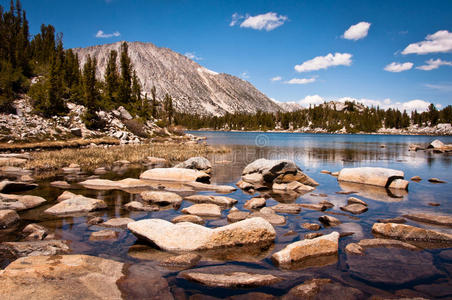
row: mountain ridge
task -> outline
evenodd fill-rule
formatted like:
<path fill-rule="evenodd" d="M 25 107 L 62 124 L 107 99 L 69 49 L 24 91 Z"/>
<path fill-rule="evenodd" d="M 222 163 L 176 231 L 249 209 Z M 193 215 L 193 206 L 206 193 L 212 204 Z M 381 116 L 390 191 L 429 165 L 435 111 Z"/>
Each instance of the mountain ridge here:
<path fill-rule="evenodd" d="M 203 115 L 221 115 L 239 112 L 254 113 L 258 111 L 273 112 L 286 109 L 273 101 L 247 81 L 226 73 L 218 73 L 204 67 L 187 57 L 168 48 L 156 46 L 152 43 L 138 42 L 126 42 L 128 46 L 128 54 L 141 82 L 143 93 L 150 95 L 151 88 L 155 85 L 158 99 L 162 99 L 167 92 L 173 99 L 173 105 L 177 111 L 193 113 Z M 79 48 L 71 49 L 79 55 L 81 65 L 84 64 L 88 55 L 97 59 L 97 77 L 103 79 L 110 51 L 115 49 L 119 54 L 122 42 Z"/>

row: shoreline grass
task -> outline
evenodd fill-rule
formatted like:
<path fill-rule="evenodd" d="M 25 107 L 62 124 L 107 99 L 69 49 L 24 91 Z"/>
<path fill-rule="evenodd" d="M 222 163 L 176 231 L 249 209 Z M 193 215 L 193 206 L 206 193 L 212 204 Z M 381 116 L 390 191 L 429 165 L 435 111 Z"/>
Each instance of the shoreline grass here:
<path fill-rule="evenodd" d="M 34 150 L 40 149 L 45 150 L 59 149 L 70 148 L 77 148 L 87 146 L 93 143 L 97 145 L 119 145 L 120 141 L 116 139 L 107 137 L 102 138 L 88 139 L 78 139 L 66 140 L 50 141 L 46 141 L 23 143 L 0 143 L 0 151 L 7 151 L 16 152 Z"/>

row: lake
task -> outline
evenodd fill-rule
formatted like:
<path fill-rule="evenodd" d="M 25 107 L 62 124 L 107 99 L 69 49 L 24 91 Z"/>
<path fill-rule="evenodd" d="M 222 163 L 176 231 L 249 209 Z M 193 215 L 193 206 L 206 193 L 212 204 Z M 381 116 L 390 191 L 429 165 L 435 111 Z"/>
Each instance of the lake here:
<path fill-rule="evenodd" d="M 173 294 L 180 299 L 205 295 L 222 298 L 256 292 L 248 297 L 282 296 L 295 286 L 313 278 L 327 278 L 333 281 L 330 297 L 365 299 L 373 295 L 396 298 L 401 297 L 452 297 L 452 249 L 428 246 L 415 251 L 396 248 L 381 248 L 367 249 L 365 256 L 349 256 L 344 250 L 347 244 L 374 237 L 370 229 L 378 219 L 399 217 L 406 213 L 424 212 L 448 215 L 452 214 L 452 154 L 407 150 L 410 144 L 427 144 L 437 138 L 425 136 L 347 135 L 284 133 L 228 132 L 197 131 L 188 133 L 207 137 L 208 145 L 229 147 L 231 151 L 224 154 L 215 154 L 208 157 L 213 166 L 211 183 L 235 186 L 245 166 L 258 158 L 279 159 L 292 159 L 309 176 L 318 182 L 319 186 L 312 192 L 297 196 L 291 194 L 267 192 L 267 207 L 280 203 L 317 203 L 323 200 L 333 203 L 334 207 L 323 212 L 305 209 L 298 214 L 279 214 L 286 218 L 285 224 L 274 226 L 278 236 L 274 245 L 260 249 L 240 249 L 199 254 L 203 257 L 196 268 L 222 269 L 226 272 L 241 270 L 270 272 L 284 277 L 284 282 L 267 287 L 251 289 L 210 288 L 180 278 L 177 271 L 158 266 L 159 262 L 173 255 L 140 241 L 127 230 L 118 230 L 118 239 L 113 241 L 89 241 L 91 232 L 103 229 L 101 225 L 87 226 L 87 216 L 75 217 L 56 217 L 47 215 L 42 212 L 53 205 L 63 190 L 49 186 L 48 182 L 42 182 L 39 188 L 27 194 L 40 195 L 50 201 L 46 205 L 21 213 L 22 225 L 37 223 L 46 227 L 56 238 L 70 240 L 73 253 L 80 253 L 118 260 L 133 265 L 145 265 L 157 270 L 166 278 Z M 270 258 L 273 253 L 296 241 L 303 239 L 305 234 L 313 232 L 300 227 L 302 223 L 319 223 L 318 218 L 326 213 L 337 218 L 343 223 L 334 227 L 322 227 L 318 232 L 325 234 L 335 231 L 352 234 L 341 238 L 339 244 L 339 255 L 328 260 L 316 259 L 309 265 L 291 269 L 282 269 L 275 265 Z M 393 168 L 404 172 L 407 180 L 416 175 L 423 179 L 419 182 L 410 181 L 408 191 L 390 191 L 384 188 L 338 183 L 337 178 L 320 172 L 326 170 L 334 172 L 346 167 L 359 167 L 363 166 Z M 100 216 L 105 220 L 115 217 L 129 217 L 135 220 L 154 218 L 169 220 L 180 214 L 180 210 L 191 205 L 190 201 L 183 201 L 180 208 L 167 207 L 155 212 L 136 212 L 125 209 L 124 205 L 133 200 L 140 200 L 139 194 L 120 191 L 104 191 L 83 189 L 79 186 L 72 192 L 105 200 L 109 208 L 89 216 Z M 368 212 L 354 216 L 339 209 L 347 203 L 348 195 L 336 193 L 340 191 L 357 192 L 353 195 L 368 203 Z M 120 169 L 102 176 L 109 179 L 137 178 L 145 167 Z M 243 203 L 260 193 L 249 194 L 239 189 L 227 196 L 238 200 L 237 209 L 244 210 Z M 222 218 L 206 219 L 206 226 L 213 228 L 227 224 L 228 209 L 222 211 Z M 408 220 L 406 224 L 452 234 L 451 228 L 426 224 Z M 17 241 L 21 237 L 15 232 L 4 232 L 0 234 L 1 241 Z M 447 182 L 442 184 L 432 184 L 427 179 L 436 177 Z M 445 143 L 452 143 L 452 137 L 436 137 Z M 193 192 L 178 192 L 183 196 L 194 194 Z M 3 267 L 10 261 L 1 261 Z M 62 175 L 55 179 L 68 179 Z M 211 192 L 201 192 L 201 194 L 216 194 Z M 71 180 L 83 180 L 83 176 Z"/>

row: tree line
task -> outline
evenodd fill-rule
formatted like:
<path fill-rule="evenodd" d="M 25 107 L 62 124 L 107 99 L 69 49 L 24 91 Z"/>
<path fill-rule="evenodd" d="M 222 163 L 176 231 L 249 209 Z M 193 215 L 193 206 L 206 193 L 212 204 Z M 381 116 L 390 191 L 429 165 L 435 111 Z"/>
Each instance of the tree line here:
<path fill-rule="evenodd" d="M 125 41 L 121 46 L 120 53 L 115 50 L 110 51 L 104 78 L 100 80 L 96 77 L 97 63 L 95 58 L 89 56 L 85 58 L 85 63 L 81 67 L 79 55 L 70 49 L 65 50 L 63 46 L 63 35 L 55 32 L 55 28 L 51 25 L 42 25 L 39 33 L 31 37 L 25 11 L 21 7 L 20 0 L 15 1 L 11 0 L 9 11 L 5 11 L 0 5 L 0 112 L 7 113 L 15 113 L 12 101 L 27 93 L 31 98 L 35 112 L 45 117 L 51 117 L 57 115 L 63 115 L 68 114 L 67 101 L 86 106 L 86 112 L 83 118 L 88 128 L 95 129 L 101 128 L 105 125 L 96 113 L 100 110 L 110 110 L 122 106 L 142 121 L 152 118 L 164 118 L 164 123 L 171 123 L 173 119 L 173 99 L 167 94 L 162 102 L 157 99 L 155 86 L 151 90 L 151 95 L 143 94 L 141 84 L 131 62 L 128 52 L 128 45 Z M 119 66 L 117 63 L 119 56 Z"/>
<path fill-rule="evenodd" d="M 196 129 L 207 128 L 217 130 L 270 130 L 279 129 L 288 130 L 321 128 L 333 133 L 344 128 L 348 133 L 365 132 L 375 132 L 384 127 L 389 128 L 403 129 L 415 124 L 419 126 L 434 126 L 440 123 L 452 123 L 452 106 L 450 105 L 439 111 L 432 103 L 426 112 L 418 113 L 416 110 L 409 114 L 405 111 L 401 112 L 400 110 L 391 108 L 385 110 L 378 107 L 364 107 L 353 102 L 345 102 L 345 108 L 337 111 L 336 107 L 331 107 L 325 103 L 320 105 L 292 112 L 280 112 L 272 113 L 259 111 L 255 114 L 245 113 L 227 113 L 222 116 L 210 116 L 194 115 L 183 113 L 176 113 L 175 118 L 175 124 L 183 126 L 189 129 Z"/>

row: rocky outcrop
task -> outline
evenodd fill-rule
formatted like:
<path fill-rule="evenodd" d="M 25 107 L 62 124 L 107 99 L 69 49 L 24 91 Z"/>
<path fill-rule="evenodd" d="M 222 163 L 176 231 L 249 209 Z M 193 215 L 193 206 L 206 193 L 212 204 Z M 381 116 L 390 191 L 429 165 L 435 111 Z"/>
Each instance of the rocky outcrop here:
<path fill-rule="evenodd" d="M 235 272 L 220 274 L 205 273 L 193 271 L 194 272 L 187 272 L 182 274 L 182 277 L 188 280 L 203 284 L 210 287 L 233 288 L 248 288 L 272 285 L 283 280 L 283 278 L 277 277 L 273 275 L 269 274 L 255 274 L 243 272 Z"/>
<path fill-rule="evenodd" d="M 206 195 L 192 195 L 190 196 L 184 197 L 184 199 L 192 202 L 199 203 L 210 203 L 222 206 L 226 206 L 228 207 L 233 205 L 239 202 L 235 199 L 228 197 L 224 196 Z"/>
<path fill-rule="evenodd" d="M 174 166 L 174 168 L 181 168 L 192 169 L 205 172 L 205 173 L 210 174 L 212 169 L 212 165 L 211 165 L 210 161 L 203 157 L 193 157 L 185 161 Z"/>
<path fill-rule="evenodd" d="M 193 182 L 205 182 L 210 180 L 210 176 L 203 172 L 195 170 L 190 169 L 176 168 L 155 168 L 146 171 L 140 175 L 140 179 L 148 180 L 163 181 Z"/>
<path fill-rule="evenodd" d="M 29 209 L 39 206 L 46 202 L 44 198 L 37 196 L 26 195 L 4 194 L 0 194 L 0 209 L 10 209 L 18 211 Z"/>
<path fill-rule="evenodd" d="M 248 82 L 234 76 L 216 73 L 201 66 L 192 60 L 167 48 L 160 48 L 150 43 L 134 42 L 128 42 L 128 52 L 142 86 L 144 93 L 151 94 L 151 89 L 155 86 L 157 93 L 157 99 L 164 99 L 165 93 L 169 93 L 173 100 L 173 104 L 176 111 L 197 114 L 222 115 L 226 113 L 243 112 L 253 113 L 259 111 L 275 112 L 281 110 L 280 106 L 259 91 Z M 98 60 L 97 77 L 103 78 L 111 49 L 120 52 L 121 42 L 85 48 L 72 49 L 80 56 L 81 66 L 85 63 L 88 55 Z"/>
<path fill-rule="evenodd" d="M 302 172 L 294 162 L 289 160 L 278 160 L 258 159 L 245 167 L 242 173 L 242 180 L 249 183 L 254 184 L 260 183 L 261 184 L 286 183 L 290 183 L 294 181 L 311 186 L 318 186 L 317 182 Z"/>
<path fill-rule="evenodd" d="M 140 195 L 143 200 L 149 202 L 154 203 L 160 205 L 170 205 L 179 206 L 182 202 L 182 197 L 175 193 L 171 192 L 149 191 L 145 191 L 147 192 L 142 192 Z"/>
<path fill-rule="evenodd" d="M 277 252 L 272 255 L 272 259 L 279 265 L 284 265 L 301 262 L 301 261 L 321 256 L 330 256 L 338 254 L 338 250 L 339 232 L 332 232 L 332 233 L 312 239 L 299 241 L 294 243 L 290 244 L 280 251 Z"/>
<path fill-rule="evenodd" d="M 401 171 L 385 168 L 365 167 L 361 167 L 359 168 L 344 168 L 339 172 L 338 181 L 357 183 L 384 187 L 388 188 L 405 189 L 408 187 L 408 181 L 403 180 L 405 174 Z"/>
<path fill-rule="evenodd" d="M 153 243 L 163 250 L 170 251 L 190 251 L 212 249 L 264 243 L 272 243 L 276 236 L 276 232 L 270 223 L 261 218 L 252 218 L 225 226 L 212 229 L 196 224 L 186 222 L 174 224 L 164 220 L 158 219 L 152 219 L 142 220 L 128 224 L 128 229 L 137 236 Z"/>
<path fill-rule="evenodd" d="M 443 243 L 452 244 L 452 234 L 444 233 L 438 231 L 420 228 L 418 227 L 403 224 L 389 223 L 375 223 L 372 227 L 372 232 L 379 235 L 389 238 L 393 239 L 397 239 L 407 241 L 416 241 L 432 243 Z"/>
<path fill-rule="evenodd" d="M 76 214 L 85 213 L 106 208 L 107 207 L 106 203 L 102 200 L 95 199 L 86 197 L 80 195 L 76 195 L 75 197 L 62 201 L 55 205 L 45 210 L 45 213 L 55 215 Z"/>
<path fill-rule="evenodd" d="M 123 263 L 96 257 L 83 255 L 60 255 L 58 256 L 37 256 L 21 258 L 11 263 L 0 275 L 0 289 L 5 299 L 63 299 L 67 298 L 76 299 L 121 299 L 121 292 L 116 283 L 123 275 Z"/>

